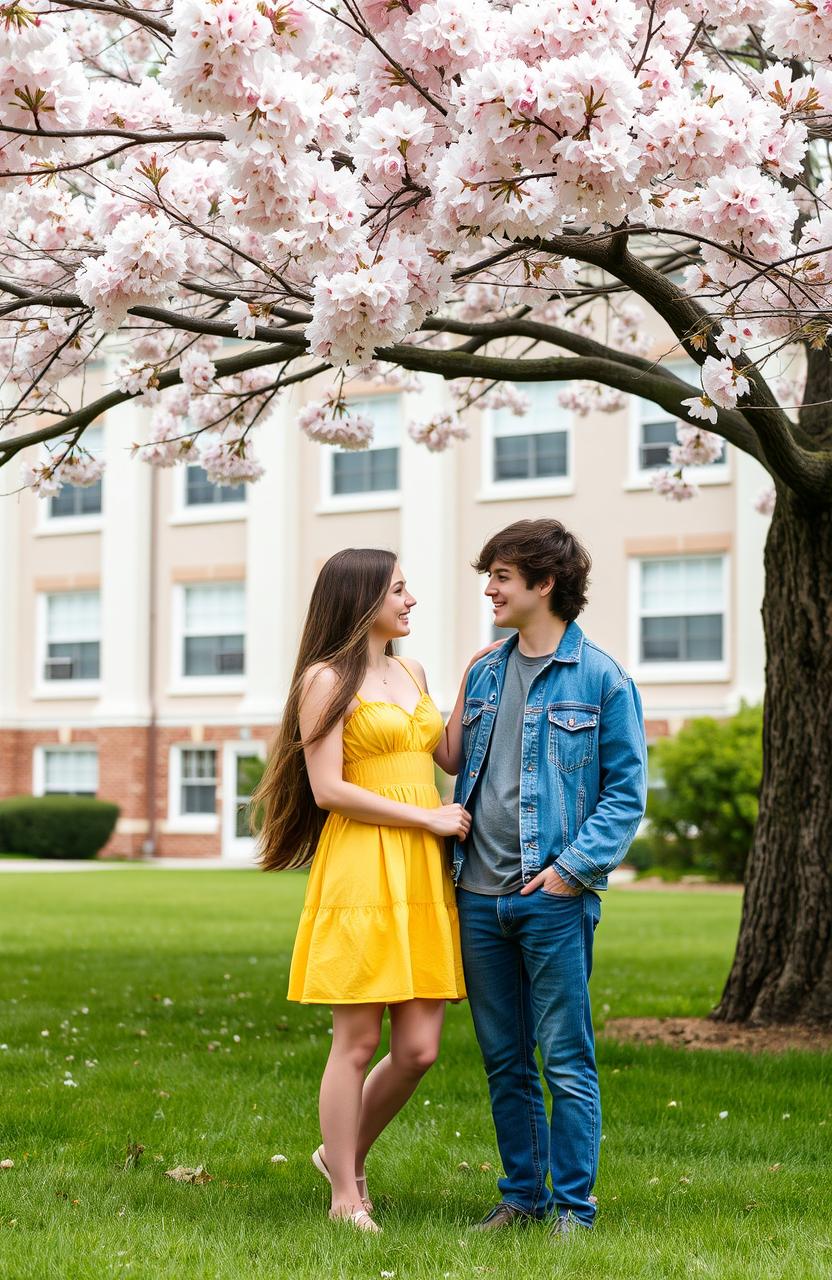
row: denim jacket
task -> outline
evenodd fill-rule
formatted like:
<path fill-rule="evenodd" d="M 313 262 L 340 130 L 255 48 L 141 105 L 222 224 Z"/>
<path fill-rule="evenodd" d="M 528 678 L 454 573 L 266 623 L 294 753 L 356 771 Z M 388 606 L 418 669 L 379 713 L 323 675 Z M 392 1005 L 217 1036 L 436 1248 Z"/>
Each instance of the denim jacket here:
<path fill-rule="evenodd" d="M 520 768 L 519 829 L 523 881 L 527 883 L 543 868 L 553 866 L 564 881 L 574 887 L 606 889 L 608 873 L 622 860 L 644 814 L 646 798 L 646 749 L 641 701 L 633 681 L 614 659 L 587 639 L 576 621 L 569 623 L 556 652 L 535 676 L 528 690 L 522 737 Z M 487 820 L 487 814 L 477 813 L 477 785 L 483 769 L 505 677 L 507 657 L 519 638 L 515 636 L 473 665 L 466 682 L 463 721 L 463 764 L 457 776 L 454 799 L 472 812 L 474 823 Z M 453 876 L 458 882 L 465 856 L 465 843 L 456 839 L 453 846 Z"/>

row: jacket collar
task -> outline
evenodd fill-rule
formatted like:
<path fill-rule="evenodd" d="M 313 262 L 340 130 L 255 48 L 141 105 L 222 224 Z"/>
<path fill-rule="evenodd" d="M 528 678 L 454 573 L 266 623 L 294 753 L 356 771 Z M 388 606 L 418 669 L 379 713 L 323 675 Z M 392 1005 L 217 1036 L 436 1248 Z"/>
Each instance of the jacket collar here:
<path fill-rule="evenodd" d="M 585 637 L 581 627 L 574 620 L 568 623 L 557 649 L 551 660 L 556 662 L 574 664 L 580 661 Z M 509 654 L 519 641 L 519 637 L 516 633 L 508 639 L 500 648 L 495 650 L 490 658 L 486 662 L 487 667 L 496 668 L 505 663 Z"/>

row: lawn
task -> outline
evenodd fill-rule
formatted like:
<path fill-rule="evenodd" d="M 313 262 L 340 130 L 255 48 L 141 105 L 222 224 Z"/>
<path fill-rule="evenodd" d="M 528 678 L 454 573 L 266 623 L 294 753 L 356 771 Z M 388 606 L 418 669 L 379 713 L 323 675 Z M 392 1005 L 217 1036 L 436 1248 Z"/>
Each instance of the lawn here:
<path fill-rule="evenodd" d="M 493 1203 L 496 1154 L 484 1080 L 465 1004 L 450 1009 L 442 1055 L 407 1110 L 381 1139 L 367 1168 L 385 1233 L 372 1239 L 326 1222 L 326 1188 L 308 1160 L 318 1140 L 315 1091 L 328 1046 L 328 1010 L 289 1006 L 284 999 L 290 947 L 303 890 L 302 875 L 128 869 L 123 872 L 0 876 L 0 1089 L 0 1159 L 14 1159 L 15 1168 L 0 1172 L 0 1275 L 5 1280 L 103 1280 L 110 1277 L 182 1280 L 259 1280 L 288 1277 L 504 1278 L 574 1277 L 578 1280 L 709 1277 L 719 1280 L 829 1279 L 832 1269 L 831 1070 L 828 1055 L 755 1056 L 699 1053 L 598 1041 L 605 1115 L 597 1231 L 554 1245 L 538 1226 L 489 1239 L 467 1229 Z M 717 995 L 729 962 L 739 914 L 738 895 L 610 892 L 598 933 L 593 995 L 597 1026 L 613 1016 L 705 1013 Z M 176 1165 L 204 1166 L 214 1179 L 206 1185 L 180 1185 L 164 1175 Z M 146 1148 L 136 1167 L 123 1167 L 129 1140 Z"/>

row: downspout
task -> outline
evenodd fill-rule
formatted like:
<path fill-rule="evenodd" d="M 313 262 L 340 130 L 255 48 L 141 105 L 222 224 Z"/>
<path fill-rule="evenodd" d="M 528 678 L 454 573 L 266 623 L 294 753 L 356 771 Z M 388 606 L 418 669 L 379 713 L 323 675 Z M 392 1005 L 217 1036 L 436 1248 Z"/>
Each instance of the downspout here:
<path fill-rule="evenodd" d="M 147 673 L 149 713 L 146 744 L 146 772 L 147 836 L 142 846 L 142 853 L 146 856 L 154 856 L 157 851 L 157 822 L 156 813 L 157 787 L 156 783 L 158 750 L 156 672 L 157 619 L 158 497 L 158 467 L 150 466 L 149 554 L 148 651 Z"/>

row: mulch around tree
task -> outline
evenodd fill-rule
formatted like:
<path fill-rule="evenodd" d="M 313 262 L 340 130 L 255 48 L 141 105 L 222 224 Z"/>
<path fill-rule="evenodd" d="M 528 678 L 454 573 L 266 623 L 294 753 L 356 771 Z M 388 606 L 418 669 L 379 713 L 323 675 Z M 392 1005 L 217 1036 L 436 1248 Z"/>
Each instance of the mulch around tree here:
<path fill-rule="evenodd" d="M 620 1041 L 647 1044 L 662 1044 L 689 1050 L 723 1050 L 778 1053 L 793 1050 L 828 1051 L 832 1049 L 832 1030 L 788 1025 L 749 1026 L 716 1022 L 703 1018 L 633 1018 L 610 1019 L 604 1026 L 602 1034 Z"/>

